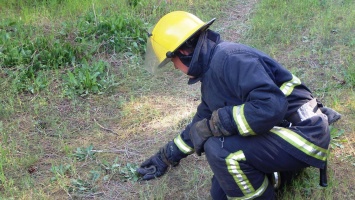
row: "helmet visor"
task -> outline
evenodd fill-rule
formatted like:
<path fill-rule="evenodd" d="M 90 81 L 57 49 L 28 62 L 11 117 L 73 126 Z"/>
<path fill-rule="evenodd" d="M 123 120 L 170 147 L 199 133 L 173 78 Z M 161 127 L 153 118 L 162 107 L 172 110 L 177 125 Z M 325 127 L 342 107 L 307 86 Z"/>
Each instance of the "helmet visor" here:
<path fill-rule="evenodd" d="M 166 58 L 162 61 L 159 60 L 158 57 L 157 57 L 152 45 L 151 39 L 148 38 L 146 46 L 146 51 L 144 57 L 144 68 L 149 72 L 153 74 L 155 74 L 161 66 L 167 65 L 166 64 L 171 61 L 171 59 L 170 58 Z"/>

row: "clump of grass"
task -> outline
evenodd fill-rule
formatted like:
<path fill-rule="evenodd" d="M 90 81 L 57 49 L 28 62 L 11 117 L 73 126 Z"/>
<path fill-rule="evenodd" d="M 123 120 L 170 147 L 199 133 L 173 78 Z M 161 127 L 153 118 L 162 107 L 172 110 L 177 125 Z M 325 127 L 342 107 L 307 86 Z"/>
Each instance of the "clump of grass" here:
<path fill-rule="evenodd" d="M 0 49 L 0 65 L 6 69 L 6 75 L 10 77 L 14 90 L 18 92 L 26 92 L 37 93 L 46 88 L 50 84 L 44 75 L 45 71 L 62 68 L 69 68 L 86 61 L 92 63 L 96 54 L 112 54 L 123 53 L 130 56 L 138 55 L 141 56 L 145 51 L 145 43 L 148 36 L 148 30 L 153 22 L 145 21 L 138 17 L 143 10 L 147 10 L 144 5 L 152 4 L 148 1 L 144 1 L 124 2 L 121 7 L 116 5 L 109 9 L 100 2 L 93 1 L 91 4 L 84 2 L 82 6 L 86 7 L 86 10 L 82 8 L 72 19 L 61 22 L 56 17 L 66 19 L 64 13 L 79 11 L 79 1 L 68 1 L 64 0 L 58 1 L 51 1 L 20 2 L 10 1 L 4 4 L 11 9 L 23 11 L 21 13 L 25 19 L 13 17 L 0 22 L 0 42 L 2 45 Z M 148 17 L 157 17 L 171 9 L 167 3 L 161 3 L 153 6 L 153 10 Z M 39 23 L 34 19 L 38 15 L 42 15 L 42 13 L 46 13 L 47 22 Z M 184 2 L 179 5 L 187 7 Z M 112 1 L 107 1 L 108 5 L 112 4 Z M 52 19 L 57 23 L 50 23 Z M 87 87 L 83 85 L 78 87 Z M 194 2 L 191 6 L 195 6 Z"/>
<path fill-rule="evenodd" d="M 113 75 L 108 75 L 109 64 L 103 61 L 98 61 L 90 65 L 87 63 L 83 62 L 79 65 L 74 67 L 73 71 L 69 71 L 63 75 L 64 87 L 63 91 L 65 96 L 73 96 L 80 95 L 82 96 L 90 94 L 100 94 L 105 92 L 111 87 L 115 85 L 115 81 Z"/>
<path fill-rule="evenodd" d="M 139 19 L 131 18 L 116 14 L 111 17 L 109 12 L 97 19 L 91 11 L 76 23 L 69 26 L 73 27 L 75 26 L 80 29 L 75 32 L 71 32 L 63 27 L 59 27 L 60 32 L 56 32 L 54 29 L 44 32 L 38 27 L 29 26 L 19 23 L 2 24 L 5 28 L 0 30 L 0 35 L 2 46 L 0 50 L 0 62 L 10 79 L 15 90 L 19 92 L 26 91 L 33 93 L 37 93 L 48 86 L 48 81 L 45 76 L 45 71 L 53 69 L 66 68 L 74 66 L 87 60 L 92 61 L 94 54 L 101 53 L 116 53 L 129 52 L 133 55 L 143 53 L 145 45 L 146 35 L 144 31 L 144 25 Z M 86 84 L 96 84 L 85 81 L 78 81 L 74 88 L 82 88 L 76 93 L 81 94 L 83 89 L 90 87 L 86 92 L 98 93 L 97 85 L 91 86 Z M 102 74 L 102 67 L 95 67 L 90 70 L 93 74 Z M 104 64 L 98 63 L 93 63 L 92 66 L 99 66 Z M 70 85 L 74 82 L 69 82 L 65 85 Z M 89 77 L 93 81 L 97 81 L 92 79 L 97 77 Z M 77 36 L 71 39 L 71 35 Z M 64 79 L 64 82 L 71 79 Z M 74 73 L 80 74 L 79 71 Z"/>
<path fill-rule="evenodd" d="M 53 175 L 50 180 L 53 183 L 58 183 L 62 189 L 66 191 L 70 196 L 82 197 L 83 196 L 92 196 L 99 195 L 103 192 L 97 191 L 100 189 L 102 182 L 116 181 L 120 181 L 124 182 L 126 181 L 137 182 L 140 178 L 136 171 L 138 165 L 132 163 L 128 163 L 124 164 L 120 163 L 117 156 L 113 162 L 111 162 L 104 160 L 101 161 L 96 154 L 105 153 L 105 151 L 99 150 L 95 150 L 93 145 L 89 145 L 88 147 L 78 147 L 74 153 L 73 151 L 71 164 L 66 164 L 52 165 L 50 170 Z M 78 168 L 76 161 L 89 165 L 89 173 L 83 173 L 77 172 Z"/>

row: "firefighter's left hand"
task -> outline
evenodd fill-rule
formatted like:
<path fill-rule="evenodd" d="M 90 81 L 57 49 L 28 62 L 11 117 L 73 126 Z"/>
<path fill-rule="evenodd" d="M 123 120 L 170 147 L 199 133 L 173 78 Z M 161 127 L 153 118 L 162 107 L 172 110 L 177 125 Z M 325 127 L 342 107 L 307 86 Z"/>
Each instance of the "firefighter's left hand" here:
<path fill-rule="evenodd" d="M 168 166 L 163 160 L 161 156 L 162 156 L 160 151 L 159 151 L 141 164 L 140 168 L 137 169 L 137 172 L 142 176 L 143 180 L 150 180 L 161 176 L 164 175 L 167 170 Z"/>
<path fill-rule="evenodd" d="M 189 133 L 190 134 L 190 138 L 194 146 L 194 149 L 197 155 L 201 157 L 201 153 L 204 152 L 204 147 L 203 147 L 205 143 L 208 138 L 213 136 L 208 123 L 210 122 L 206 119 L 202 119 L 204 120 L 199 121 L 192 125 L 192 126 Z"/>

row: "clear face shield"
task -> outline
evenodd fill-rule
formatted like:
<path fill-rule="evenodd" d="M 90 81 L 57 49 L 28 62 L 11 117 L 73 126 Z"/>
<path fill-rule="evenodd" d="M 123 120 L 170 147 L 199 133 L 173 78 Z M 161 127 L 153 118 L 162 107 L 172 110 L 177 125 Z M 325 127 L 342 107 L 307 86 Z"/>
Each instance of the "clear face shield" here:
<path fill-rule="evenodd" d="M 147 42 L 145 55 L 143 64 L 145 69 L 152 74 L 157 74 L 160 69 L 164 66 L 172 60 L 169 58 L 163 58 L 162 57 L 163 61 L 160 61 L 155 52 L 153 47 L 152 42 L 150 38 L 148 38 Z"/>

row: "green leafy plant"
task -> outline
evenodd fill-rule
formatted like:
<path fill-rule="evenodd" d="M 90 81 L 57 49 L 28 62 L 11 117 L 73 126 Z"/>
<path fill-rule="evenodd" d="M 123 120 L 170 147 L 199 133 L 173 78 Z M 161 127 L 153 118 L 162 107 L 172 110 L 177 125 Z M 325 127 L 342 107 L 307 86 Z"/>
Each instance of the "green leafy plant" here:
<path fill-rule="evenodd" d="M 61 164 L 58 166 L 52 166 L 50 171 L 53 173 L 54 173 L 55 176 L 51 178 L 51 181 L 56 181 L 60 178 L 64 178 L 66 176 L 70 176 L 70 175 L 72 171 L 72 166 L 70 164 L 66 164 L 66 165 Z"/>
<path fill-rule="evenodd" d="M 85 38 L 90 41 L 100 44 L 99 52 L 130 52 L 135 54 L 137 53 L 139 54 L 145 52 L 145 45 L 147 36 L 146 31 L 146 26 L 141 19 L 125 14 L 114 12 L 104 11 L 106 12 L 98 12 L 90 11 L 80 18 L 77 23 L 79 28 L 78 35 L 79 38 Z"/>
<path fill-rule="evenodd" d="M 69 88 L 74 87 L 76 91 L 72 92 L 67 90 L 64 92 L 73 95 L 85 95 L 89 93 L 100 93 L 105 87 L 104 82 L 107 81 L 102 79 L 103 68 L 106 68 L 108 64 L 101 61 L 94 63 L 90 67 L 86 61 L 92 59 L 93 54 L 98 53 L 115 52 L 113 53 L 128 52 L 132 55 L 144 53 L 147 34 L 145 25 L 141 19 L 120 13 L 101 12 L 97 13 L 90 11 L 77 20 L 70 23 L 64 23 L 59 27 L 50 27 L 45 31 L 39 27 L 32 25 L 27 25 L 22 22 L 14 21 L 0 21 L 0 65 L 11 70 L 8 70 L 8 75 L 13 77 L 13 85 L 17 92 L 27 91 L 33 93 L 37 92 L 47 87 L 48 83 L 40 71 L 62 68 L 66 68 L 74 66 L 74 71 L 68 72 Z"/>
<path fill-rule="evenodd" d="M 125 180 L 137 181 L 141 178 L 140 177 L 138 173 L 136 171 L 138 167 L 138 165 L 136 164 L 128 163 L 123 167 L 121 167 L 120 172 L 121 177 L 122 175 L 122 180 L 123 180 L 127 181 Z"/>
<path fill-rule="evenodd" d="M 108 181 L 117 175 L 119 176 L 120 180 L 127 181 L 127 180 L 134 181 L 138 181 L 140 178 L 139 174 L 136 171 L 138 167 L 138 165 L 137 164 L 127 163 L 127 164 L 122 166 L 122 165 L 118 163 L 118 158 L 116 158 L 112 164 L 106 161 L 104 161 L 101 163 L 101 167 L 105 170 L 106 174 L 104 177 L 104 181 Z"/>
<path fill-rule="evenodd" d="M 84 63 L 80 65 L 75 66 L 74 70 L 70 71 L 63 76 L 64 84 L 63 82 L 64 88 L 64 92 L 66 96 L 79 95 L 84 96 L 90 93 L 95 94 L 100 94 L 106 91 L 111 87 L 115 85 L 113 76 L 108 76 L 107 71 L 109 66 L 107 62 L 102 61 L 98 61 L 90 65 L 88 63 Z"/>
<path fill-rule="evenodd" d="M 45 69 L 55 69 L 71 64 L 75 57 L 79 57 L 82 52 L 77 46 L 73 45 L 62 35 L 58 33 L 53 29 L 46 32 L 39 27 L 24 24 L 20 22 L 3 23 L 2 26 L 6 27 L 0 31 L 0 42 L 2 45 L 0 49 L 0 60 L 4 66 L 9 68 L 12 67 L 22 65 L 28 66 L 27 70 L 36 72 L 37 71 Z"/>
<path fill-rule="evenodd" d="M 97 188 L 97 180 L 98 182 L 101 175 L 100 171 L 98 171 L 92 170 L 91 172 L 90 170 L 90 175 L 88 179 L 86 180 L 81 179 L 79 178 L 75 179 L 71 179 L 70 184 L 70 186 L 68 186 L 68 191 L 72 193 L 77 193 L 81 194 L 90 193 L 96 192 Z"/>
<path fill-rule="evenodd" d="M 78 147 L 76 151 L 73 155 L 76 159 L 76 160 L 80 161 L 84 161 L 88 159 L 94 159 L 95 157 L 96 152 L 93 151 L 93 145 L 89 145 L 91 146 L 84 148 L 80 148 Z"/>
<path fill-rule="evenodd" d="M 91 181 L 84 180 L 80 179 L 71 179 L 70 183 L 71 183 L 69 187 L 68 185 L 68 191 L 71 193 L 78 193 L 80 194 L 94 192 L 96 191 L 95 184 Z"/>
<path fill-rule="evenodd" d="M 340 138 L 340 137 L 345 134 L 343 133 L 345 132 L 344 130 L 340 130 L 334 127 L 335 126 L 330 126 L 330 130 L 331 140 L 332 138 L 331 142 L 331 146 L 334 148 L 335 146 L 340 148 L 344 148 L 344 146 L 340 143 L 346 142 L 346 140 Z"/>

